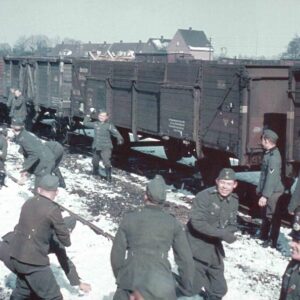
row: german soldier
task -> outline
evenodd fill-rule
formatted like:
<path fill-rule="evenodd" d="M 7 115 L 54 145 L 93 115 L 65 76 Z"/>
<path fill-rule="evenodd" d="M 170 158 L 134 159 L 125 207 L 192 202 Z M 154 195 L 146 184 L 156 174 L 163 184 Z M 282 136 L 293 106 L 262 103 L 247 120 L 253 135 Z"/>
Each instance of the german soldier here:
<path fill-rule="evenodd" d="M 66 186 L 64 179 L 59 168 L 59 164 L 61 163 L 64 153 L 64 149 L 62 145 L 59 142 L 55 141 L 47 141 L 45 144 L 52 152 L 54 156 L 55 162 L 53 173 L 55 175 L 59 178 L 59 186 L 63 188 L 67 187 Z"/>
<path fill-rule="evenodd" d="M 90 292 L 91 288 L 90 284 L 81 281 L 74 264 L 68 256 L 65 248 L 61 242 L 57 238 L 54 233 L 50 236 L 49 245 L 49 254 L 55 254 L 60 264 L 60 265 L 69 281 L 71 286 L 78 286 L 81 291 L 85 292 Z M 10 242 L 14 236 L 14 232 L 9 232 L 2 237 L 2 241 L 0 241 L 0 259 L 9 270 L 15 273 L 17 273 L 13 266 L 11 260 L 9 253 L 9 248 Z M 76 222 L 75 218 L 69 217 L 65 217 L 64 222 L 67 226 L 70 232 L 74 229 Z"/>
<path fill-rule="evenodd" d="M 19 89 L 15 89 L 17 90 L 14 90 L 13 95 L 9 97 L 9 100 L 7 104 L 10 110 L 9 116 L 13 119 L 18 119 L 24 122 L 25 122 L 27 115 L 27 108 L 25 99 Z"/>
<path fill-rule="evenodd" d="M 59 182 L 58 177 L 51 175 L 45 175 L 39 182 L 37 190 L 37 195 L 27 200 L 22 206 L 19 221 L 14 231 L 14 235 L 9 244 L 9 251 L 12 266 L 16 272 L 17 276 L 16 286 L 11 296 L 11 300 L 19 299 L 31 299 L 31 297 L 36 296 L 42 299 L 56 300 L 63 299 L 58 285 L 50 268 L 48 255 L 50 245 L 49 243 L 53 232 L 61 244 L 65 246 L 71 246 L 69 231 L 64 222 L 58 205 L 53 202 L 57 194 L 57 190 Z"/>
<path fill-rule="evenodd" d="M 227 285 L 224 276 L 224 267 L 223 258 L 225 254 L 222 244 L 222 240 L 228 243 L 233 243 L 236 239 L 234 233 L 237 229 L 238 196 L 232 192 L 237 185 L 235 173 L 232 169 L 226 168 L 221 170 L 216 181 L 216 186 L 207 189 L 198 193 L 195 198 L 192 206 L 190 218 L 187 225 L 187 236 L 192 250 L 195 266 L 194 287 L 194 294 L 206 294 L 204 299 L 214 300 L 221 299 L 227 293 Z"/>
<path fill-rule="evenodd" d="M 298 300 L 300 293 L 300 211 L 299 206 L 295 211 L 293 223 L 293 228 L 290 234 L 292 241 L 290 242 L 291 252 L 291 256 L 292 260 L 289 263 L 286 269 L 282 279 L 282 284 L 280 296 L 280 300 Z"/>
<path fill-rule="evenodd" d="M 7 133 L 6 128 L 0 127 L 0 190 L 5 183 L 5 162 L 7 154 L 7 149 L 8 145 L 6 137 Z"/>
<path fill-rule="evenodd" d="M 262 210 L 262 221 L 260 237 L 264 242 L 263 247 L 272 246 L 270 247 L 276 248 L 278 238 L 280 229 L 280 221 L 281 223 L 279 212 L 277 208 L 278 201 L 284 190 L 284 187 L 281 180 L 281 171 L 282 165 L 281 156 L 276 144 L 279 136 L 273 131 L 268 129 L 263 132 L 261 140 L 265 152 L 262 163 L 259 182 L 256 190 L 259 197 L 258 203 Z"/>
<path fill-rule="evenodd" d="M 176 300 L 175 284 L 168 260 L 168 252 L 172 246 L 174 251 L 175 259 L 178 265 L 179 274 L 178 279 L 178 285 L 183 294 L 189 295 L 191 293 L 194 268 L 191 251 L 187 241 L 185 231 L 179 222 L 171 215 L 163 211 L 161 205 L 165 202 L 166 196 L 166 188 L 164 180 L 158 175 L 148 183 L 144 198 L 145 202 L 145 206 L 125 215 L 120 225 L 114 240 L 111 252 L 111 263 L 114 275 L 116 277 L 117 289 L 113 299 L 116 300 L 128 300 L 131 295 L 131 299 L 139 299 L 137 293 L 142 295 L 144 299 L 155 299 Z"/>
<path fill-rule="evenodd" d="M 24 156 L 24 160 L 23 167 L 21 173 L 21 177 L 25 180 L 30 172 L 35 175 L 35 191 L 38 184 L 38 182 L 44 175 L 49 174 L 53 171 L 55 162 L 53 153 L 51 151 L 48 147 L 46 147 L 40 139 L 32 133 L 27 131 L 24 127 L 24 123 L 17 119 L 12 119 L 12 128 L 16 136 L 15 141 L 20 147 L 20 152 L 22 152 Z"/>
<path fill-rule="evenodd" d="M 101 158 L 105 167 L 106 177 L 107 181 L 111 182 L 111 174 L 112 170 L 111 161 L 111 157 L 113 145 L 112 144 L 111 136 L 113 136 L 118 140 L 118 144 L 123 144 L 123 139 L 121 135 L 114 125 L 108 121 L 110 117 L 106 111 L 100 111 L 98 115 L 98 121 L 94 122 L 91 122 L 90 115 L 88 115 L 84 118 L 83 125 L 90 128 L 94 128 L 94 140 L 92 145 L 93 153 L 92 165 L 93 165 L 93 175 L 99 175 L 99 163 Z M 92 107 L 91 112 L 94 112 L 94 109 Z"/>

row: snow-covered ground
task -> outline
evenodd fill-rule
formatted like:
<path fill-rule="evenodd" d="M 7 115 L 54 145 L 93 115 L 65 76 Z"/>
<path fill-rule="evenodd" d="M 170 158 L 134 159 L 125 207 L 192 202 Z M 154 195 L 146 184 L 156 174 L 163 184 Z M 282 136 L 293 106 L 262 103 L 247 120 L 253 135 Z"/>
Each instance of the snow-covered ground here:
<path fill-rule="evenodd" d="M 278 299 L 280 289 L 281 277 L 289 260 L 274 249 L 265 249 L 260 246 L 258 241 L 246 235 L 239 234 L 237 241 L 230 245 L 225 244 L 225 251 L 227 256 L 225 260 L 225 274 L 228 285 L 228 292 L 224 300 L 257 300 Z M 87 295 L 79 295 L 77 290 L 70 286 L 54 255 L 50 255 L 52 267 L 65 299 L 69 300 L 84 299 L 107 300 L 111 299 L 116 288 L 110 265 L 110 250 L 113 242 L 102 236 L 95 234 L 90 228 L 78 222 L 71 236 L 72 244 L 67 250 L 69 256 L 75 264 L 83 282 L 91 283 L 92 291 Z M 110 185 L 87 174 L 91 169 L 91 158 L 76 158 L 72 165 L 65 165 L 61 169 L 66 180 L 67 190 L 60 189 L 57 202 L 86 218 L 105 231 L 114 234 L 117 228 L 115 220 L 104 208 L 99 216 L 92 216 L 87 205 L 92 199 L 88 199 L 86 195 L 95 195 L 100 203 L 102 197 L 109 197 L 110 201 L 124 196 L 124 187 L 133 181 L 140 194 L 144 193 L 144 188 L 147 181 L 145 177 L 132 174 L 113 174 L 114 183 Z M 0 191 L 0 237 L 12 230 L 18 221 L 21 206 L 28 197 L 33 196 L 29 190 L 29 183 L 25 186 L 19 186 L 7 177 L 6 182 L 7 187 L 3 187 Z M 22 162 L 22 157 L 17 153 L 18 147 L 10 143 L 7 165 L 9 171 L 17 175 Z M 0 287 L 9 294 L 14 284 L 14 276 L 0 262 Z M 194 197 L 184 190 L 178 191 L 170 188 L 167 197 L 168 201 L 179 205 L 190 206 L 181 199 Z M 282 229 L 282 234 L 287 237 L 288 229 Z M 80 172 L 83 168 L 87 173 Z M 85 196 L 80 190 L 86 191 Z"/>

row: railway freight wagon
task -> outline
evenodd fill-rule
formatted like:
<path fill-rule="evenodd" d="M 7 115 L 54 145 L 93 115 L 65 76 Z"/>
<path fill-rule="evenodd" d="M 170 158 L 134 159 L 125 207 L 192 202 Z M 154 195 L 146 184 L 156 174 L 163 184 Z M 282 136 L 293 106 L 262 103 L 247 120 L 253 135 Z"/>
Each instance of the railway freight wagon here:
<path fill-rule="evenodd" d="M 70 94 L 72 82 L 72 64 L 71 60 L 45 57 L 46 58 L 24 57 L 5 57 L 3 60 L 3 69 L 1 75 L 3 73 L 2 88 L 0 86 L 0 100 L 5 103 L 7 99 L 10 86 L 11 87 L 19 88 L 27 101 L 28 104 L 35 108 L 36 111 L 43 113 L 47 111 L 55 112 L 58 117 L 70 116 Z"/>
<path fill-rule="evenodd" d="M 189 153 L 197 156 L 201 168 L 213 176 L 220 167 L 228 166 L 233 157 L 241 167 L 254 168 L 259 166 L 263 151 L 260 144 L 260 138 L 264 128 L 274 129 L 280 135 L 279 148 L 286 163 L 294 160 L 294 102 L 289 92 L 293 76 L 289 66 L 272 65 L 232 65 L 207 62 L 189 63 L 142 63 L 76 60 L 73 65 L 72 115 L 80 118 L 92 108 L 105 109 L 111 114 L 113 122 L 123 131 L 131 131 L 135 139 L 140 135 L 149 135 L 162 140 L 168 157 L 174 161 Z"/>

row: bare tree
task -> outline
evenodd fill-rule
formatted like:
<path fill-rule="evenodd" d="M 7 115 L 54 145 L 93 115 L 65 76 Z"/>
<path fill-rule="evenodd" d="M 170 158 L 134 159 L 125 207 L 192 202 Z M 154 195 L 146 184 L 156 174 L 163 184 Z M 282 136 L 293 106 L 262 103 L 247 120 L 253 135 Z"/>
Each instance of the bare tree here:
<path fill-rule="evenodd" d="M 287 49 L 287 51 L 282 54 L 282 58 L 299 59 L 300 59 L 300 38 L 297 34 L 289 43 Z"/>
<path fill-rule="evenodd" d="M 66 37 L 63 39 L 63 43 L 65 44 L 78 45 L 83 43 L 79 40 L 78 40 L 71 38 Z"/>
<path fill-rule="evenodd" d="M 10 45 L 7 43 L 3 43 L 1 44 L 0 45 L 0 56 L 4 56 L 8 55 L 12 53 L 12 49 Z"/>

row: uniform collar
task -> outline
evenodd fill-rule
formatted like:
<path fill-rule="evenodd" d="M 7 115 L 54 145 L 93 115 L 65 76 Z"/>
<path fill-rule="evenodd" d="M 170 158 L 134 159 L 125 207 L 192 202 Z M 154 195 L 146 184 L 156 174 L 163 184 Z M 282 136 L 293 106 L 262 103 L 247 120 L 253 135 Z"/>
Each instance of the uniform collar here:
<path fill-rule="evenodd" d="M 273 146 L 275 147 L 269 149 L 264 152 L 266 153 L 272 153 L 276 148 L 277 150 L 277 146 Z"/>
<path fill-rule="evenodd" d="M 233 193 L 229 194 L 229 196 L 225 198 L 220 195 L 217 190 L 217 187 L 216 186 L 212 188 L 211 187 L 210 194 L 216 194 L 219 200 L 220 199 L 221 201 L 226 200 L 228 202 L 229 202 L 232 194 Z"/>

